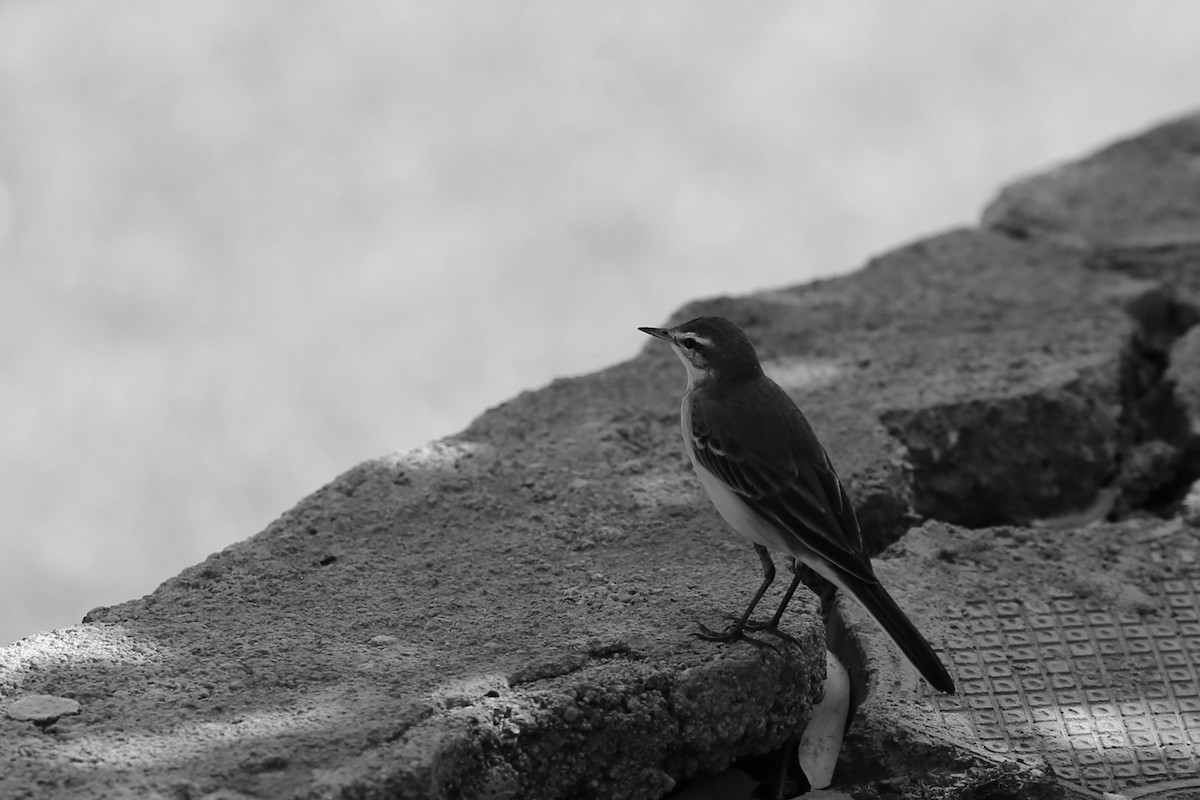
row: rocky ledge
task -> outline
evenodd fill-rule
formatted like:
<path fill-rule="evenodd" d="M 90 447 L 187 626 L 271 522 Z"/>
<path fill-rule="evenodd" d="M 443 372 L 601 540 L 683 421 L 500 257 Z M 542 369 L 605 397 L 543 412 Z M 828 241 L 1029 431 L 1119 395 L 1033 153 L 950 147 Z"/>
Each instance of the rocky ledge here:
<path fill-rule="evenodd" d="M 933 698 L 868 620 L 843 603 L 824 621 L 816 598 L 802 591 L 774 648 L 714 644 L 691 637 L 696 620 L 715 625 L 742 607 L 760 578 L 754 553 L 724 528 L 691 473 L 677 430 L 682 373 L 666 349 L 648 346 L 637 358 L 593 375 L 557 381 L 488 411 L 460 434 L 421 449 L 361 464 L 304 500 L 261 533 L 173 577 L 148 597 L 90 612 L 81 625 L 33 636 L 0 650 L 0 779 L 3 798 L 472 797 L 661 797 L 707 775 L 794 743 L 821 692 L 827 640 L 851 670 L 857 711 L 834 785 L 880 796 L 978 796 L 981 774 L 995 797 L 1089 789 L 1117 792 L 1146 778 L 1096 771 L 1038 732 L 1036 717 L 1006 716 L 1000 679 L 1021 672 L 1020 640 L 1004 627 L 1007 610 L 1101 616 L 1169 621 L 1155 599 L 1190 596 L 1200 514 L 1200 160 L 1200 115 L 1174 122 L 1003 190 L 976 228 L 952 231 L 890 252 L 849 276 L 749 296 L 695 301 L 674 316 L 724 315 L 748 331 L 771 373 L 804 407 L 850 490 L 885 582 L 951 664 L 963 692 L 956 698 Z M 1173 714 L 1185 733 L 1175 750 L 1160 748 L 1166 778 L 1179 778 L 1198 757 L 1188 709 L 1176 702 Z M 1055 667 L 1012 689 L 1032 698 L 1039 681 L 1055 699 Z M 1138 690 L 1116 672 L 1109 666 L 1104 690 Z"/>

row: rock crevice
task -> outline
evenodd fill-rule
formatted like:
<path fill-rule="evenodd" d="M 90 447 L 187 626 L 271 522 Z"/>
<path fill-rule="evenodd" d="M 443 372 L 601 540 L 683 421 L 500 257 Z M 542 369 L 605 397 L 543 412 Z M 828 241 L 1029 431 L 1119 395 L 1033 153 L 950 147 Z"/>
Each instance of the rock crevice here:
<path fill-rule="evenodd" d="M 144 598 L 90 612 L 82 625 L 26 639 L 0 651 L 0 772 L 0 796 L 97 798 L 132 790 L 148 796 L 657 798 L 680 783 L 793 742 L 820 692 L 827 642 L 818 600 L 804 591 L 794 599 L 775 650 L 697 641 L 689 633 L 741 609 L 760 579 L 758 559 L 717 518 L 691 472 L 678 432 L 679 370 L 670 352 L 649 348 L 627 363 L 525 393 L 482 415 L 463 433 L 421 449 L 360 464 L 304 500 L 259 534 L 189 568 Z M 1181 522 L 1137 534 L 1163 551 L 1153 565 L 1119 552 L 1145 509 L 1166 515 L 1200 473 L 1200 269 L 1200 117 L 1187 118 L 1004 190 L 977 228 L 957 230 L 890 252 L 850 276 L 744 297 L 691 302 L 674 320 L 719 313 L 748 331 L 771 373 L 805 410 L 850 491 L 881 578 L 931 641 L 968 660 L 947 662 L 970 679 L 974 609 L 1011 584 L 1032 597 L 1048 587 L 1135 613 L 1149 596 L 1080 571 L 1104 569 L 1112 547 L 1128 581 L 1162 577 L 1187 548 Z M 989 762 L 984 748 L 970 749 L 964 708 L 943 715 L 873 627 L 847 612 L 830 636 L 865 701 L 858 731 L 902 748 L 928 784 L 942 770 Z M 11 712 L 13 702 L 35 694 L 75 701 L 81 712 L 31 722 Z M 1066 546 L 1103 542 L 1070 570 L 1046 570 Z M 980 527 L 1048 522 L 1071 529 L 1052 532 Z M 888 765 L 863 745 L 852 763 Z M 1083 523 L 1124 516 L 1131 520 L 1076 531 Z"/>

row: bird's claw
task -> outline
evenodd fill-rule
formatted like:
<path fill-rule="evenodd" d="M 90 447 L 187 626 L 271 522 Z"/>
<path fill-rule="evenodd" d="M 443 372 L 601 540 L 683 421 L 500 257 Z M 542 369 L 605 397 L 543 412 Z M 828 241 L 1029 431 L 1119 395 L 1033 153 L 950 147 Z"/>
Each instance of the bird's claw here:
<path fill-rule="evenodd" d="M 744 629 L 756 632 L 774 632 L 777 630 L 777 626 L 769 622 L 761 622 L 753 620 L 747 620 L 744 626 Z"/>
<path fill-rule="evenodd" d="M 799 641 L 794 637 L 780 630 L 777 625 L 772 622 L 763 623 L 750 620 L 744 625 L 744 629 L 754 632 L 768 633 L 793 645 L 800 646 Z"/>
<path fill-rule="evenodd" d="M 728 643 L 740 640 L 759 648 L 767 648 L 779 652 L 777 647 L 770 643 L 747 635 L 744 631 L 745 626 L 734 624 L 720 632 L 711 629 L 701 623 L 697 623 L 697 631 L 693 635 L 704 640 Z"/>

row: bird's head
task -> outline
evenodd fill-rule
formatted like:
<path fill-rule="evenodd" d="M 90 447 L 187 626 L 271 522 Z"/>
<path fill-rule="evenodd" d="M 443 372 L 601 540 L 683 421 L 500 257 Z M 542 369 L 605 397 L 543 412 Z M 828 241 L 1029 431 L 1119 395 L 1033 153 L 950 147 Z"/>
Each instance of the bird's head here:
<path fill-rule="evenodd" d="M 689 389 L 713 381 L 733 381 L 756 377 L 763 374 L 758 357 L 748 338 L 736 325 L 721 317 L 700 317 L 671 328 L 642 327 L 638 329 L 668 343 L 687 369 Z"/>

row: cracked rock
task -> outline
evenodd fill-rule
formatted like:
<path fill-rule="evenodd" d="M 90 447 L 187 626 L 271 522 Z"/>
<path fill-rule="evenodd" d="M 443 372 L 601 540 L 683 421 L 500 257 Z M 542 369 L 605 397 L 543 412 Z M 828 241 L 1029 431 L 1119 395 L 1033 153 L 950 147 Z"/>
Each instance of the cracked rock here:
<path fill-rule="evenodd" d="M 9 716 L 0 719 L 0 797 L 30 797 L 42 785 L 72 786 L 80 800 L 103 797 L 131 784 L 164 795 L 236 792 L 255 797 L 660 797 L 676 785 L 795 741 L 821 691 L 827 643 L 843 662 L 864 709 L 916 691 L 868 633 L 826 632 L 813 594 L 797 593 L 776 650 L 698 641 L 690 635 L 698 620 L 714 626 L 741 609 L 761 578 L 752 549 L 724 526 L 693 475 L 678 433 L 680 374 L 673 355 L 649 344 L 637 357 L 599 373 L 556 381 L 488 410 L 458 436 L 358 465 L 299 503 L 260 533 L 185 570 L 146 597 L 89 612 L 86 623 L 0 648 L 0 695 L 69 692 L 88 699 L 88 715 L 63 721 L 55 738 Z M 1035 569 L 1136 608 L 1140 591 L 1106 583 L 1102 552 L 1074 553 L 1102 534 L 1131 576 L 1144 565 L 1126 546 L 1125 528 L 1068 524 L 1069 536 L 1022 528 L 966 528 L 1098 517 L 1176 503 L 1200 472 L 1197 443 L 1200 201 L 1196 188 L 1200 118 L 1192 117 L 1005 190 L 976 229 L 956 230 L 894 250 L 852 275 L 744 297 L 691 302 L 673 320 L 718 313 L 746 329 L 771 373 L 804 409 L 848 487 L 873 554 L 893 544 L 878 572 L 932 642 L 947 641 L 963 602 L 1009 560 L 1019 580 Z M 957 732 L 923 730 L 921 743 L 902 734 L 912 720 L 866 716 L 848 739 L 857 743 L 883 729 L 909 766 L 931 770 Z M 890 755 L 867 742 L 868 766 Z"/>
<path fill-rule="evenodd" d="M 1172 383 L 1175 396 L 1187 417 L 1189 431 L 1192 437 L 1200 437 L 1200 326 L 1194 326 L 1173 343 L 1170 353 L 1170 365 L 1166 372 L 1166 378 Z"/>

